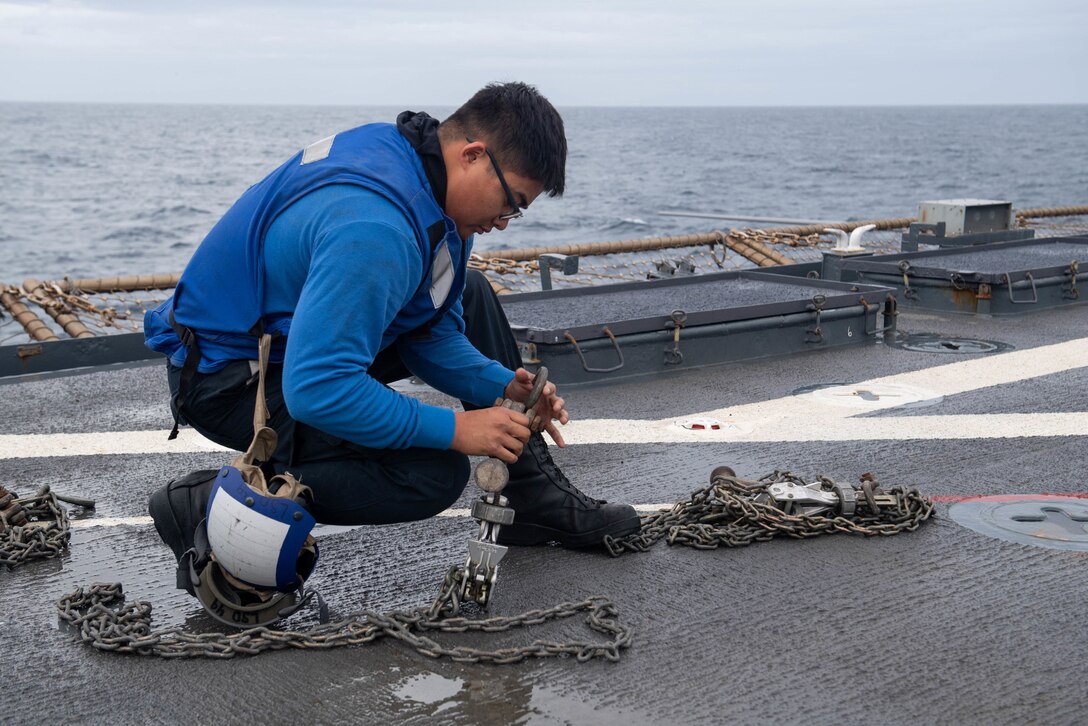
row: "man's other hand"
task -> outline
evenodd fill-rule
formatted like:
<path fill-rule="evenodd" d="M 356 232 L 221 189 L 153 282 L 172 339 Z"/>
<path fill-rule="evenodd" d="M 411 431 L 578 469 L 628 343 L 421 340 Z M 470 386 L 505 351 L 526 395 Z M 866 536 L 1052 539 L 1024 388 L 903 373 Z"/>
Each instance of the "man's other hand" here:
<path fill-rule="evenodd" d="M 467 455 L 489 456 L 497 458 L 509 464 L 516 462 L 530 436 L 529 421 L 524 414 L 500 407 L 492 407 L 470 411 L 455 413 L 455 431 L 451 449 Z"/>
<path fill-rule="evenodd" d="M 561 447 L 565 447 L 565 442 L 555 423 L 557 421 L 564 426 L 570 419 L 569 414 L 566 410 L 564 399 L 558 396 L 556 387 L 553 383 L 547 382 L 535 407 L 537 415 L 543 423 L 542 428 L 547 431 L 556 444 Z M 536 376 L 523 368 L 518 368 L 513 379 L 507 385 L 505 392 L 507 398 L 523 403 L 527 401 L 535 380 Z"/>

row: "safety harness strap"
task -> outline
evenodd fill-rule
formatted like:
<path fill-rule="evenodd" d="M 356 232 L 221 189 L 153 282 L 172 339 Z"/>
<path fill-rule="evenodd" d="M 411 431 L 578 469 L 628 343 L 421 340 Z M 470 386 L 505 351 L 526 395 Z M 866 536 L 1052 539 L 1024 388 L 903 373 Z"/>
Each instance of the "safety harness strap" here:
<path fill-rule="evenodd" d="M 179 434 L 180 420 L 180 407 L 186 396 L 191 381 L 197 370 L 201 360 L 201 356 L 195 332 L 191 329 L 177 322 L 172 310 L 169 315 L 169 323 L 186 349 L 186 356 L 182 367 L 179 385 L 175 400 L 173 426 L 167 440 L 175 440 Z"/>

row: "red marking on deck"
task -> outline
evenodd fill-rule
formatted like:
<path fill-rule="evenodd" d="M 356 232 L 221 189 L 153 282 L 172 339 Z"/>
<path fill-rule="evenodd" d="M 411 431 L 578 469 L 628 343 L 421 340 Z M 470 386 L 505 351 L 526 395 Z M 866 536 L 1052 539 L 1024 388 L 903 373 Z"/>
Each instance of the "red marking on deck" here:
<path fill-rule="evenodd" d="M 1067 498 L 1088 499 L 1088 492 L 1068 492 L 1062 493 L 1015 494 L 1005 495 L 939 495 L 931 497 L 934 502 L 943 503 L 956 503 L 971 500 L 978 500 L 990 502 L 1009 502 L 1055 498 Z"/>

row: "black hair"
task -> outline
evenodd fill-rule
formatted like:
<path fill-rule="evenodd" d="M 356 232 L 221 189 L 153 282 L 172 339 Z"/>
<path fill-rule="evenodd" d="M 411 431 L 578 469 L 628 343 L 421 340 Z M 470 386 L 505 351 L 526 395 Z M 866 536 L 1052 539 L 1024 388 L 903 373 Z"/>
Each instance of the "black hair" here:
<path fill-rule="evenodd" d="M 567 146 L 562 118 L 550 102 L 531 85 L 518 82 L 488 84 L 440 124 L 443 132 L 485 141 L 504 167 L 540 183 L 548 195 L 554 197 L 562 195 L 564 189 Z"/>

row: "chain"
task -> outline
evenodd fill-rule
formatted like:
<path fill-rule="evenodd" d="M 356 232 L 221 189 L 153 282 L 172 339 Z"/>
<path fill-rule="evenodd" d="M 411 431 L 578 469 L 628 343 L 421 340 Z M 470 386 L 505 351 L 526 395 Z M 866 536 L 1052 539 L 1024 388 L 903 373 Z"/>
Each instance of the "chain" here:
<path fill-rule="evenodd" d="M 428 607 L 385 613 L 368 611 L 303 631 L 287 631 L 258 627 L 234 633 L 187 633 L 178 628 L 151 631 L 152 604 L 142 600 L 126 604 L 121 584 L 93 584 L 62 597 L 57 604 L 61 620 L 78 630 L 82 641 L 104 651 L 176 658 L 231 658 L 238 654 L 255 655 L 262 652 L 289 648 L 322 649 L 364 644 L 385 636 L 400 640 L 422 654 L 434 658 L 446 657 L 458 662 L 506 664 L 533 658 L 572 656 L 581 662 L 597 658 L 618 661 L 620 650 L 629 647 L 632 634 L 630 626 L 619 624 L 616 606 L 603 597 L 592 597 L 578 603 L 566 602 L 547 609 L 529 611 L 516 616 L 473 619 L 458 617 L 465 568 L 456 566 L 448 570 L 437 599 Z M 423 633 L 501 632 L 570 617 L 586 612 L 586 625 L 591 629 L 612 638 L 608 640 L 557 642 L 538 640 L 529 645 L 492 650 L 444 646 Z"/>
<path fill-rule="evenodd" d="M 76 590 L 57 601 L 60 619 L 78 630 L 82 641 L 104 651 L 175 658 L 227 658 L 289 648 L 322 649 L 365 644 L 386 636 L 399 640 L 423 655 L 460 662 L 506 664 L 533 658 L 572 656 L 581 662 L 599 658 L 615 662 L 631 643 L 632 628 L 619 622 L 617 607 L 601 595 L 515 615 L 480 619 L 461 617 L 466 568 L 456 565 L 447 571 L 438 596 L 430 606 L 382 613 L 367 610 L 341 620 L 297 632 L 260 627 L 229 633 L 188 633 L 179 628 L 152 631 L 152 604 L 139 600 L 126 604 L 121 584 L 96 584 Z M 863 475 L 851 516 L 792 513 L 803 508 L 776 504 L 768 490 L 774 485 L 814 486 L 786 471 L 777 471 L 754 482 L 738 478 L 725 466 L 715 470 L 709 487 L 694 492 L 688 501 L 643 517 L 641 533 L 626 537 L 605 539 L 606 548 L 614 557 L 630 551 L 645 551 L 662 539 L 700 549 L 742 546 L 779 537 L 805 538 L 838 532 L 884 537 L 915 529 L 933 513 L 933 502 L 913 488 L 895 487 L 883 492 L 871 474 Z M 542 624 L 584 614 L 588 627 L 606 638 L 563 642 L 537 640 L 528 645 L 489 650 L 444 646 L 429 635 L 433 633 L 494 633 Z M 833 491 L 844 497 L 852 490 L 823 477 L 818 478 L 820 496 Z M 52 499 L 53 508 L 63 517 L 63 512 Z"/>
<path fill-rule="evenodd" d="M 56 495 L 51 492 L 48 486 L 42 488 L 37 495 L 21 499 L 0 485 L 0 565 L 6 565 L 11 569 L 30 560 L 57 557 L 68 548 L 70 536 L 69 522 L 66 511 L 60 506 Z"/>
<path fill-rule="evenodd" d="M 752 240 L 766 244 L 774 244 L 795 247 L 816 247 L 823 241 L 819 232 L 801 235 L 787 232 L 782 232 L 771 230 L 749 229 L 733 229 L 727 234 L 731 238 L 745 241 Z"/>
<path fill-rule="evenodd" d="M 851 516 L 789 514 L 774 503 L 767 491 L 772 484 L 786 483 L 807 486 L 804 480 L 785 471 L 776 471 L 756 481 L 743 480 L 728 474 L 715 474 L 710 486 L 694 492 L 689 500 L 643 517 L 641 532 L 622 538 L 605 538 L 606 549 L 615 557 L 627 552 L 644 552 L 660 540 L 701 549 L 743 546 L 777 537 L 805 538 L 838 532 L 874 536 L 887 536 L 914 530 L 933 513 L 933 502 L 913 488 L 897 487 L 881 492 L 871 474 L 863 475 L 857 511 Z M 823 491 L 834 491 L 833 482 L 820 476 Z"/>
<path fill-rule="evenodd" d="M 497 257 L 484 257 L 476 253 L 470 253 L 467 264 L 468 268 L 488 272 L 494 272 L 500 274 L 516 273 L 521 274 L 532 274 L 539 271 L 539 263 L 535 260 L 526 260 L 520 261 Z"/>

